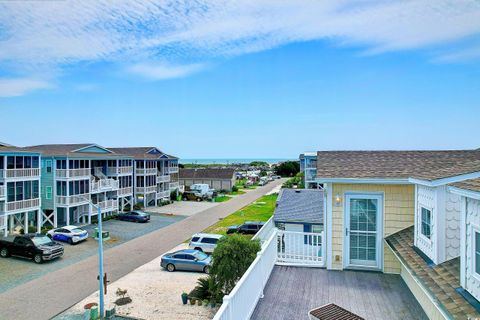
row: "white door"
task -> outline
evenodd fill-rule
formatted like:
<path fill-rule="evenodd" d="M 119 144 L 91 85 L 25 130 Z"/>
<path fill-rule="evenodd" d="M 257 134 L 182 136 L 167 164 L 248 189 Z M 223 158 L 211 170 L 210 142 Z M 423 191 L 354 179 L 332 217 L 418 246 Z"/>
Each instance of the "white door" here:
<path fill-rule="evenodd" d="M 345 242 L 344 263 L 345 267 L 356 268 L 362 268 L 381 269 L 383 256 L 382 242 L 383 230 L 383 199 L 381 195 L 363 194 L 347 194 L 345 198 Z"/>
<path fill-rule="evenodd" d="M 304 229 L 303 224 L 293 224 L 285 223 L 285 231 L 302 232 L 304 232 Z"/>

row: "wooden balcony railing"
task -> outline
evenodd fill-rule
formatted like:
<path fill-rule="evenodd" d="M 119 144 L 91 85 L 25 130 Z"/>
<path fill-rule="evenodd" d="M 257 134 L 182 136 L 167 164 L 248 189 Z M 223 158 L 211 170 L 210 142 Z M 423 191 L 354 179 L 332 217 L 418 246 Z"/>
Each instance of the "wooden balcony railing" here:
<path fill-rule="evenodd" d="M 110 176 L 125 175 L 129 175 L 133 174 L 133 168 L 132 166 L 126 167 L 108 167 L 107 170 L 107 175 Z"/>
<path fill-rule="evenodd" d="M 170 182 L 170 175 L 157 175 L 157 183 L 168 182 Z"/>
<path fill-rule="evenodd" d="M 6 194 L 5 190 L 5 186 L 4 185 L 0 185 L 0 198 L 4 198 Z"/>
<path fill-rule="evenodd" d="M 138 175 L 156 175 L 157 173 L 157 168 L 148 168 L 138 169 L 138 167 L 135 171 L 135 174 Z"/>
<path fill-rule="evenodd" d="M 40 169 L 38 168 L 30 168 L 28 169 L 6 169 L 5 172 L 5 177 L 8 178 L 16 178 L 31 177 L 35 177 L 40 175 Z"/>
<path fill-rule="evenodd" d="M 91 173 L 89 168 L 82 168 L 80 169 L 56 169 L 56 176 L 60 178 L 67 178 L 86 177 L 90 177 Z"/>
<path fill-rule="evenodd" d="M 55 199 L 57 205 L 62 205 L 66 206 L 71 205 L 85 204 L 89 202 L 89 195 L 87 194 L 79 194 L 81 195 L 61 196 L 56 196 Z"/>
<path fill-rule="evenodd" d="M 34 210 L 39 208 L 40 204 L 40 199 L 37 198 L 35 199 L 24 200 L 12 202 L 7 202 L 5 208 L 7 212 L 21 210 Z"/>
<path fill-rule="evenodd" d="M 95 181 L 91 181 L 90 188 L 92 193 L 102 192 L 107 191 L 111 191 L 118 190 L 119 188 L 119 182 L 118 180 L 110 179 L 102 179 Z"/>
<path fill-rule="evenodd" d="M 111 211 L 118 210 L 118 204 L 117 200 L 116 200 L 110 199 L 112 200 L 107 200 L 99 202 L 96 205 L 100 207 L 101 209 L 101 211 Z"/>
<path fill-rule="evenodd" d="M 135 192 L 138 194 L 143 194 L 156 192 L 156 186 L 150 186 L 146 187 L 137 187 L 135 188 Z"/>
<path fill-rule="evenodd" d="M 157 192 L 157 198 L 169 198 L 170 196 L 170 191 L 161 191 Z"/>
<path fill-rule="evenodd" d="M 125 188 L 120 188 L 118 191 L 118 196 L 127 196 L 132 194 L 133 192 L 133 187 L 123 187 Z"/>

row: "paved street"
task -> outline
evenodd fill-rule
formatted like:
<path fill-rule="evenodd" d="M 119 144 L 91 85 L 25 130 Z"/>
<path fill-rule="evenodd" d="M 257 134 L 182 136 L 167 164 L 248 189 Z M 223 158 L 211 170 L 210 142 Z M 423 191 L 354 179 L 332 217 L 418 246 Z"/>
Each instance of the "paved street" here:
<path fill-rule="evenodd" d="M 98 284 L 96 279 L 98 272 L 98 261 L 95 255 L 81 261 L 18 286 L 0 294 L 1 319 L 49 319 L 83 299 L 97 290 Z M 273 182 L 264 187 L 260 187 L 245 194 L 191 216 L 185 219 L 161 229 L 114 247 L 105 252 L 105 269 L 110 280 L 114 281 L 127 274 L 136 268 L 156 258 L 168 250 L 187 239 L 193 234 L 202 230 L 224 217 L 250 203 L 268 192 L 276 186 L 284 182 L 283 178 Z"/>

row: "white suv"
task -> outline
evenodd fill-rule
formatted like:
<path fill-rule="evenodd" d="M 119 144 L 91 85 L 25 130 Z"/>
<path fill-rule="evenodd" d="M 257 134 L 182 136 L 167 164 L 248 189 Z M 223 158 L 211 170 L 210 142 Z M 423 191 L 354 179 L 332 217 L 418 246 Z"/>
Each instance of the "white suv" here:
<path fill-rule="evenodd" d="M 189 244 L 189 249 L 193 249 L 205 252 L 206 253 L 212 253 L 214 250 L 217 244 L 218 240 L 222 238 L 223 236 L 224 235 L 215 234 L 211 234 L 199 233 L 193 235 L 191 240 Z"/>

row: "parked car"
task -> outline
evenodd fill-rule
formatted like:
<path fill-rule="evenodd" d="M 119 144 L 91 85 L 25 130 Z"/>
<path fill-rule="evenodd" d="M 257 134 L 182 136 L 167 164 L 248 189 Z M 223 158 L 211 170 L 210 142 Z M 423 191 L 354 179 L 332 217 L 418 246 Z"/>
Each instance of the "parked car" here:
<path fill-rule="evenodd" d="M 68 225 L 70 226 L 66 226 L 59 228 L 53 229 L 47 232 L 47 236 L 56 241 L 60 241 L 67 242 L 70 244 L 75 244 L 88 239 L 88 232 L 78 227 L 73 225 Z"/>
<path fill-rule="evenodd" d="M 223 236 L 224 235 L 214 234 L 199 233 L 193 235 L 191 240 L 189 244 L 189 248 L 208 253 L 212 253 L 214 250 L 217 244 L 218 240 L 220 240 Z"/>
<path fill-rule="evenodd" d="M 160 266 L 170 272 L 177 270 L 191 271 L 195 271 L 204 272 L 208 274 L 209 272 L 212 259 L 210 256 L 203 252 L 196 250 L 188 249 L 180 250 L 172 253 L 168 253 L 162 256 Z"/>
<path fill-rule="evenodd" d="M 187 201 L 198 201 L 198 202 L 208 199 L 195 191 L 184 191 L 182 195 L 182 200 Z"/>
<path fill-rule="evenodd" d="M 126 213 L 122 213 L 117 216 L 117 220 L 136 222 L 148 222 L 150 219 L 150 214 L 141 211 L 135 210 L 136 211 L 131 211 Z"/>
<path fill-rule="evenodd" d="M 51 260 L 61 257 L 64 253 L 64 249 L 62 245 L 52 240 L 48 236 L 37 234 L 18 235 L 12 239 L 0 240 L 0 256 L 4 258 L 11 256 L 17 256 L 32 259 L 35 263 L 39 264 L 44 261 Z"/>
<path fill-rule="evenodd" d="M 248 221 L 239 226 L 235 225 L 228 227 L 227 232 L 227 234 L 237 233 L 246 234 L 255 234 L 263 227 L 264 223 L 265 222 L 259 222 L 261 221 L 255 222 Z"/>

